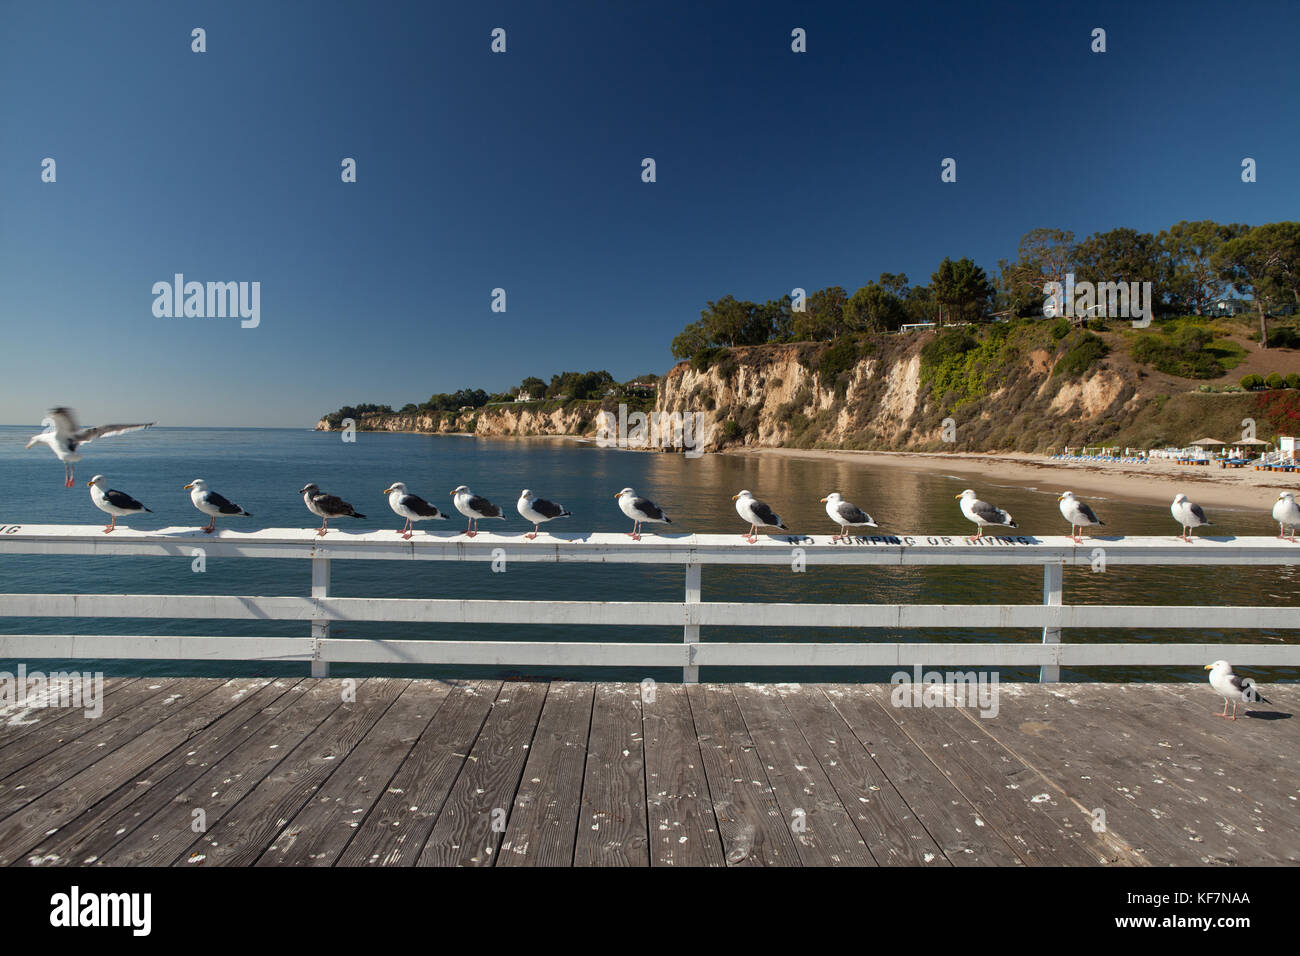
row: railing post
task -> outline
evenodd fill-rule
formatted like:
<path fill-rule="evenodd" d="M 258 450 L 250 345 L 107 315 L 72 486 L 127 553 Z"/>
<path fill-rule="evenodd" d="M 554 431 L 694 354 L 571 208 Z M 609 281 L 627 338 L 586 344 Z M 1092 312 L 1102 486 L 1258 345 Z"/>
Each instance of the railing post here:
<path fill-rule="evenodd" d="M 694 551 L 686 566 L 684 643 L 690 656 L 692 650 L 690 646 L 699 642 L 700 626 L 695 621 L 695 611 L 691 605 L 698 605 L 701 600 L 701 566 L 694 558 Z M 689 665 L 683 668 L 683 683 L 691 684 L 699 682 L 699 666 Z"/>
<path fill-rule="evenodd" d="M 1061 606 L 1063 602 L 1063 564 L 1052 563 L 1044 565 L 1043 602 L 1045 606 Z M 1045 664 L 1040 667 L 1040 683 L 1060 682 L 1060 668 L 1058 664 Z M 1044 645 L 1061 643 L 1061 629 L 1057 627 L 1043 627 L 1042 640 Z"/>
<path fill-rule="evenodd" d="M 311 663 L 311 677 L 316 678 L 329 677 L 329 662 L 320 660 L 321 642 L 328 637 L 330 625 L 328 618 L 319 617 L 312 620 L 311 631 L 313 650 L 313 655 Z M 312 574 L 311 595 L 313 599 L 328 597 L 330 577 L 330 559 L 315 555 L 312 559 Z"/>

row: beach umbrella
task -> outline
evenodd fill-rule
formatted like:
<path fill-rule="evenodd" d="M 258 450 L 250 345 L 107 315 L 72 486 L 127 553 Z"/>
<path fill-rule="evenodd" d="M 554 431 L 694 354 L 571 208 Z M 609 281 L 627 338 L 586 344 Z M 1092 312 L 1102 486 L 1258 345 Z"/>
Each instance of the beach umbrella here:
<path fill-rule="evenodd" d="M 1189 443 L 1194 446 L 1221 446 L 1226 443 L 1210 437 L 1206 437 Z"/>

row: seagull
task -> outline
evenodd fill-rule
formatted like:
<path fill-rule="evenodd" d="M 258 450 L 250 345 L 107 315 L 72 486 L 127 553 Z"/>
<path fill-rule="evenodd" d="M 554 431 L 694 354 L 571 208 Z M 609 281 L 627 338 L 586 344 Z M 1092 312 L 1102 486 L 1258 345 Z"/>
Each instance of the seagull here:
<path fill-rule="evenodd" d="M 214 532 L 216 519 L 219 515 L 242 516 L 253 517 L 239 506 L 231 502 L 223 496 L 208 489 L 205 480 L 197 478 L 183 488 L 191 491 L 190 497 L 194 506 L 203 513 L 211 516 L 211 522 L 201 530 L 208 535 Z"/>
<path fill-rule="evenodd" d="M 963 513 L 969 520 L 977 524 L 978 528 L 976 535 L 966 540 L 974 540 L 982 537 L 983 527 L 987 525 L 996 525 L 1017 528 L 1016 524 L 1009 513 L 977 498 L 973 490 L 967 489 L 955 497 L 960 499 L 960 506 Z"/>
<path fill-rule="evenodd" d="M 1236 702 L 1257 701 L 1267 703 L 1271 703 L 1254 689 L 1253 680 L 1248 687 L 1241 678 L 1234 674 L 1230 664 L 1222 659 L 1204 667 L 1209 672 L 1209 682 L 1212 688 L 1225 698 L 1224 712 L 1213 715 L 1236 720 Z M 1229 701 L 1233 702 L 1233 712 L 1231 716 L 1226 713 Z"/>
<path fill-rule="evenodd" d="M 534 523 L 534 532 L 524 536 L 531 540 L 537 538 L 540 524 L 560 517 L 572 516 L 570 512 L 561 505 L 551 501 L 535 497 L 530 490 L 524 488 L 516 505 L 518 513 L 526 520 Z"/>
<path fill-rule="evenodd" d="M 749 490 L 743 490 L 732 497 L 736 504 L 736 509 L 740 516 L 751 524 L 750 531 L 743 536 L 751 543 L 755 543 L 757 539 L 757 527 L 762 526 L 769 526 L 784 530 L 789 530 L 782 521 L 781 517 L 773 511 L 769 505 L 756 499 Z"/>
<path fill-rule="evenodd" d="M 1065 519 L 1071 522 L 1071 537 L 1076 542 L 1082 542 L 1081 532 L 1083 527 L 1094 525 L 1104 525 L 1104 522 L 1099 519 L 1089 505 L 1075 497 L 1071 491 L 1065 491 L 1058 497 L 1060 512 Z"/>
<path fill-rule="evenodd" d="M 382 492 L 387 495 L 390 507 L 397 515 L 406 519 L 404 527 L 396 531 L 406 539 L 411 539 L 413 532 L 413 522 L 425 520 L 447 520 L 447 516 L 435 506 L 418 496 L 409 494 L 404 483 L 395 482 Z"/>
<path fill-rule="evenodd" d="M 841 532 L 832 537 L 833 542 L 842 539 L 847 540 L 849 536 L 848 531 L 849 527 L 874 527 L 878 526 L 871 516 L 867 514 L 850 502 L 844 501 L 840 493 L 834 492 L 819 500 L 826 505 L 826 511 L 829 517 L 841 527 Z"/>
<path fill-rule="evenodd" d="M 1295 501 L 1294 494 L 1290 491 L 1284 491 L 1279 494 L 1272 511 L 1272 517 L 1280 524 L 1279 537 L 1296 543 L 1297 528 L 1300 524 L 1300 505 Z M 1286 535 L 1286 529 L 1289 525 L 1292 534 Z"/>
<path fill-rule="evenodd" d="M 1186 541 L 1191 541 L 1190 530 L 1197 527 L 1211 524 L 1202 508 L 1188 499 L 1186 495 L 1180 493 L 1175 497 L 1170 510 L 1175 520 L 1179 521 L 1183 533 L 1180 537 Z"/>
<path fill-rule="evenodd" d="M 74 463 L 80 461 L 79 446 L 100 437 L 108 437 L 150 427 L 156 423 L 116 424 L 85 428 L 79 428 L 72 409 L 64 407 L 49 409 L 49 414 L 41 421 L 47 430 L 30 438 L 25 447 L 30 448 L 37 443 L 46 443 L 60 460 L 65 463 L 65 487 L 74 487 Z"/>
<path fill-rule="evenodd" d="M 466 485 L 460 485 L 451 492 L 456 509 L 469 519 L 466 535 L 473 538 L 477 533 L 477 521 L 482 518 L 504 518 L 501 508 L 486 499 L 476 495 Z"/>
<path fill-rule="evenodd" d="M 99 509 L 112 516 L 111 524 L 104 529 L 104 533 L 109 533 L 115 530 L 116 518 L 151 511 L 140 502 L 127 494 L 116 490 L 108 489 L 106 479 L 101 475 L 96 475 L 87 483 L 92 501 Z"/>
<path fill-rule="evenodd" d="M 633 531 L 625 533 L 635 540 L 641 540 L 640 527 L 643 523 L 672 523 L 670 518 L 666 514 L 658 505 L 646 498 L 637 496 L 632 488 L 628 487 L 615 494 L 619 506 L 625 515 L 634 521 Z"/>
<path fill-rule="evenodd" d="M 322 526 L 316 533 L 323 537 L 327 532 L 327 523 L 330 518 L 349 517 L 364 519 L 366 515 L 355 512 L 351 504 L 335 496 L 322 493 L 316 483 L 309 483 L 298 492 L 304 496 L 304 502 L 309 511 L 322 518 Z"/>

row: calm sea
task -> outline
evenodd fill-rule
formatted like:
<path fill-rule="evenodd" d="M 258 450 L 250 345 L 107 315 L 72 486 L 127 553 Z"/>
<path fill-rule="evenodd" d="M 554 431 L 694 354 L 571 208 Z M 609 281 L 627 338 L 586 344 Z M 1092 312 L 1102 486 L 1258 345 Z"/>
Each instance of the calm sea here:
<path fill-rule="evenodd" d="M 462 483 L 505 507 L 510 520 L 483 524 L 515 533 L 530 530 L 513 508 L 522 487 L 565 504 L 575 515 L 555 524 L 569 530 L 621 531 L 629 528 L 612 495 L 626 485 L 659 502 L 674 519 L 673 529 L 739 534 L 744 530 L 730 497 L 744 487 L 773 504 L 792 530 L 825 534 L 832 529 L 818 499 L 834 489 L 870 511 L 886 532 L 969 534 L 954 497 L 966 486 L 1014 513 L 1022 533 L 1059 534 L 1067 531 L 1057 509 L 1057 487 L 1029 489 L 977 479 L 833 462 L 751 456 L 643 454 L 546 439 L 490 439 L 361 433 L 349 444 L 336 433 L 272 429 L 153 429 L 88 445 L 73 490 L 62 487 L 63 467 L 45 447 L 23 449 L 36 426 L 0 426 L 0 523 L 102 524 L 84 482 L 98 472 L 156 512 L 127 522 L 140 530 L 207 521 L 192 506 L 182 486 L 197 476 L 256 516 L 221 522 L 232 529 L 317 526 L 296 491 L 309 481 L 345 498 L 368 518 L 336 523 L 343 530 L 398 528 L 381 490 L 395 481 L 451 511 L 450 489 Z M 475 564 L 335 561 L 330 592 L 341 596 L 593 600 L 681 600 L 685 577 L 681 568 L 516 564 L 503 574 Z M 814 565 L 801 575 L 782 569 L 704 568 L 704 600 L 897 603 L 1034 603 L 1041 599 L 1041 570 L 1034 568 L 819 568 Z M 309 561 L 209 559 L 206 574 L 193 574 L 186 559 L 0 556 L 0 592 L 309 594 Z M 1296 605 L 1300 568 L 1157 568 L 1065 571 L 1066 603 Z M 74 633 L 304 635 L 305 625 L 293 622 L 0 619 L 0 633 Z M 357 638 L 608 640 L 607 629 L 524 625 L 506 635 L 497 626 L 334 624 L 332 636 Z M 704 629 L 703 639 L 756 640 L 1002 641 L 1039 639 L 1038 632 L 950 630 L 940 631 Z M 381 673 L 409 676 L 552 677 L 679 680 L 681 672 L 464 668 L 397 668 L 381 671 L 335 664 L 335 676 Z M 301 675 L 303 663 L 80 663 L 112 674 Z M 1090 498 L 1112 532 L 1174 536 L 1176 529 L 1166 506 Z M 1067 633 L 1065 640 L 1274 642 L 1286 639 L 1282 631 L 1147 631 Z M 701 677 L 716 680 L 888 680 L 886 669 L 751 669 L 707 669 Z M 1267 512 L 1211 509 L 1219 533 L 1276 534 Z M 1204 679 L 1199 669 L 1109 669 L 1064 675 L 1094 679 Z M 619 636 L 630 641 L 679 641 L 681 628 L 635 628 Z M 1260 671 L 1262 679 L 1297 678 L 1297 671 Z M 1036 673 L 1006 668 L 1003 680 L 1034 678 Z M 463 528 L 458 516 L 428 529 Z"/>

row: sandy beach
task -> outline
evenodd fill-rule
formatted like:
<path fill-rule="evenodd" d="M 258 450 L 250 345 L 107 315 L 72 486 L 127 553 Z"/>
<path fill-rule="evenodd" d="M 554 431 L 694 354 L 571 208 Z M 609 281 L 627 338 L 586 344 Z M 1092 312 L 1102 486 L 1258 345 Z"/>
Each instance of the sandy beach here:
<path fill-rule="evenodd" d="M 1300 490 L 1300 472 L 1257 472 L 1252 467 L 1228 468 L 1177 465 L 1170 461 L 1154 460 L 1144 464 L 1054 461 L 1043 456 L 1021 453 L 988 454 L 896 452 L 817 449 L 757 448 L 736 453 L 861 462 L 864 466 L 918 469 L 972 478 L 973 485 L 980 477 L 1042 490 L 1067 490 L 1098 497 L 1167 504 L 1181 491 L 1197 503 L 1218 508 L 1270 509 L 1280 490 Z"/>

